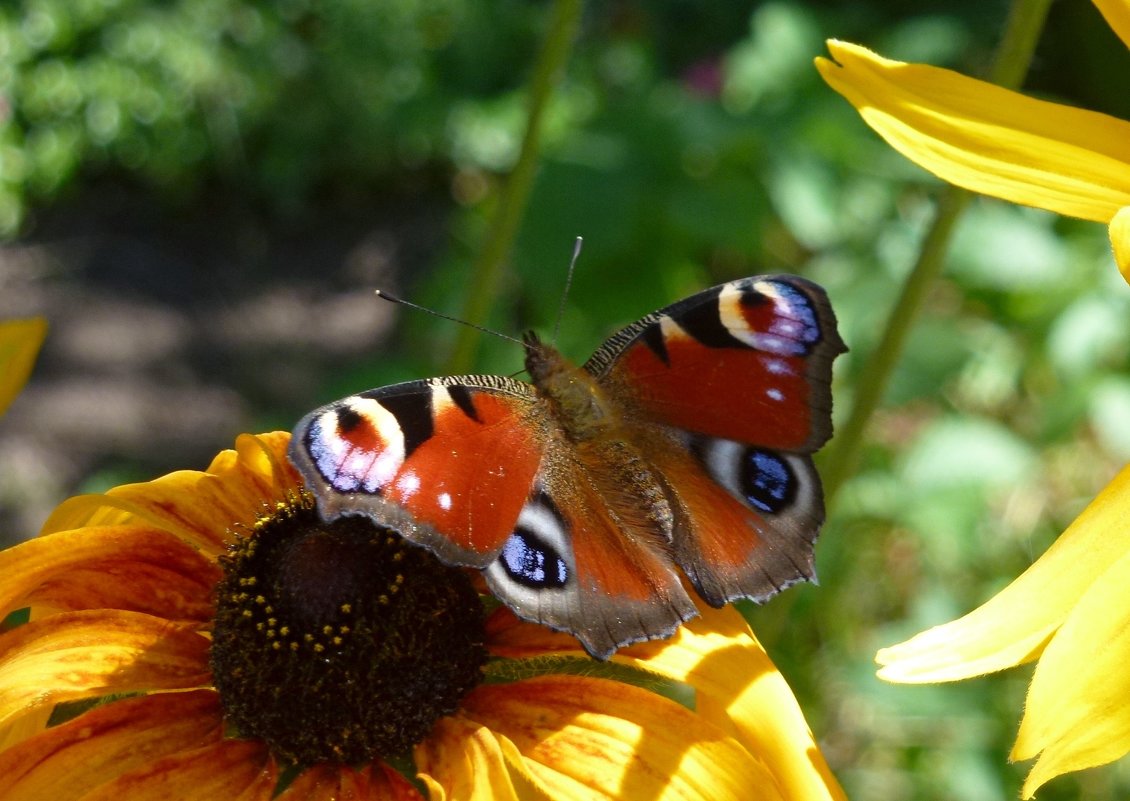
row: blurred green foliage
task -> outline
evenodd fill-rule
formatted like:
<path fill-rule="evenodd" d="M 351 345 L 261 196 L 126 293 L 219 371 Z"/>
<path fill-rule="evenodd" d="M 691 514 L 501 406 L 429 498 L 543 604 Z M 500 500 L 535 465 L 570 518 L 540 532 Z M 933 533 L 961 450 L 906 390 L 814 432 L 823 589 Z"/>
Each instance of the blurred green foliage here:
<path fill-rule="evenodd" d="M 870 434 L 860 470 L 840 494 L 817 550 L 821 587 L 799 587 L 748 615 L 797 692 L 831 763 L 852 797 L 862 799 L 1012 799 L 1027 768 L 1006 762 L 1031 668 L 950 686 L 885 686 L 874 677 L 874 650 L 975 608 L 1028 566 L 1130 455 L 1130 294 L 1113 266 L 1102 227 L 979 199 L 961 221 L 944 279 L 934 289 Z M 852 352 L 837 363 L 836 412 L 840 417 L 931 217 L 935 182 L 890 150 L 820 80 L 810 64 L 829 36 L 861 41 L 890 56 L 977 71 L 987 63 L 1005 8 L 983 3 L 666 3 L 590 6 L 565 84 L 552 101 L 537 184 L 491 324 L 508 333 L 552 324 L 574 235 L 587 241 L 561 331 L 562 349 L 581 360 L 614 328 L 714 282 L 757 272 L 797 271 L 827 286 Z M 443 311 L 457 311 L 499 179 L 516 157 L 524 119 L 522 87 L 549 9 L 518 0 L 401 2 L 25 0 L 0 11 L 0 231 L 16 233 L 29 211 L 99 175 L 142 184 L 161 198 L 240 192 L 281 215 L 302 214 L 326 186 L 355 186 L 396 195 L 424 171 L 452 216 L 443 253 L 427 276 L 404 276 L 413 298 Z M 1088 3 L 1057 6 L 1030 87 L 1122 115 L 1130 59 Z M 433 372 L 453 334 L 447 325 L 419 315 L 405 318 L 394 347 L 324 389 L 324 399 Z M 1122 764 L 1056 780 L 1040 793 L 1041 800 L 1127 797 L 1130 771 Z M 521 357 L 510 344 L 485 341 L 481 370 L 514 373 Z"/>

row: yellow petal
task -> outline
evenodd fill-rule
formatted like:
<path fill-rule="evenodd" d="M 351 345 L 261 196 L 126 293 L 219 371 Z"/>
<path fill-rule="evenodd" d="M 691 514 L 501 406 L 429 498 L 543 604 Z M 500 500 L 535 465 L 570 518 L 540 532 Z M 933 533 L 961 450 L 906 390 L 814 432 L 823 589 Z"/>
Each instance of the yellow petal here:
<path fill-rule="evenodd" d="M 1116 263 L 1125 280 L 1130 284 L 1130 205 L 1119 210 L 1112 220 L 1109 227 L 1109 234 Z"/>
<path fill-rule="evenodd" d="M 217 743 L 150 762 L 100 786 L 82 797 L 82 801 L 170 801 L 212 801 L 216 799 L 229 799 L 233 801 L 270 801 L 277 781 L 277 771 L 263 744 L 257 741 L 223 740 Z"/>
<path fill-rule="evenodd" d="M 122 774 L 179 751 L 195 749 L 209 742 L 218 742 L 222 736 L 221 711 L 217 694 L 208 690 L 182 693 L 166 693 L 114 702 L 96 708 L 66 723 L 48 730 L 14 748 L 0 752 L 0 797 L 7 801 L 36 801 L 40 799 L 72 799 Z"/>
<path fill-rule="evenodd" d="M 772 775 L 738 743 L 698 715 L 672 701 L 640 688 L 609 680 L 576 676 L 550 675 L 503 685 L 482 685 L 464 699 L 464 714 L 512 742 L 537 780 L 555 799 L 634 798 L 714 801 L 783 798 Z"/>
<path fill-rule="evenodd" d="M 1037 100 L 948 70 L 888 60 L 854 44 L 832 41 L 827 44 L 835 61 L 817 58 L 817 67 L 827 82 L 855 106 L 866 122 L 899 152 L 948 182 L 987 195 L 1072 216 L 1108 223 L 1119 209 L 1130 204 L 1130 123 L 1102 114 Z"/>
<path fill-rule="evenodd" d="M 44 524 L 41 534 L 93 525 L 109 525 L 143 522 L 169 531 L 213 556 L 224 552 L 233 529 L 252 524 L 264 510 L 264 504 L 272 505 L 298 489 L 297 475 L 285 460 L 285 451 L 289 436 L 282 431 L 257 436 L 243 435 L 237 439 L 237 450 L 220 452 L 207 471 L 177 471 L 151 481 L 119 486 L 102 495 L 77 496 L 60 504 Z"/>
<path fill-rule="evenodd" d="M 693 686 L 701 698 L 711 699 L 698 707 L 705 713 L 714 708 L 724 711 L 729 721 L 710 718 L 723 729 L 733 725 L 737 735 L 750 752 L 767 764 L 787 798 L 844 799 L 844 795 L 822 756 L 792 692 L 740 614 L 730 606 L 719 609 L 701 608 L 701 616 L 682 626 L 670 640 L 639 643 L 617 651 L 612 660 Z M 514 659 L 533 658 L 549 655 L 584 655 L 575 638 L 517 620 L 509 610 L 499 609 L 487 620 L 487 646 L 493 654 Z"/>
<path fill-rule="evenodd" d="M 22 625 L 0 636 L 0 725 L 11 716 L 40 706 L 73 699 L 97 697 L 116 693 L 164 689 L 189 689 L 205 685 L 210 677 L 208 666 L 209 640 L 185 626 L 138 613 L 107 610 L 61 613 Z"/>
<path fill-rule="evenodd" d="M 1130 467 L 1126 468 L 1095 498 L 1059 538 L 1029 569 L 985 604 L 960 619 L 926 631 L 905 642 L 879 651 L 876 658 L 883 667 L 878 674 L 886 680 L 912 683 L 956 680 L 991 672 L 1038 658 L 1046 643 L 1098 577 L 1130 550 L 1130 530 L 1125 525 L 1130 516 Z"/>
<path fill-rule="evenodd" d="M 457 715 L 443 718 L 437 723 L 429 737 L 415 749 L 415 759 L 420 778 L 428 788 L 430 801 L 518 801 L 519 797 L 514 786 L 501 745 L 493 732 L 476 721 Z"/>
<path fill-rule="evenodd" d="M 724 710 L 753 754 L 765 761 L 787 798 L 822 799 L 844 799 L 845 795 L 825 762 L 793 693 L 741 615 L 731 605 L 718 609 L 702 608 L 700 617 L 684 625 L 672 640 L 641 643 L 621 651 L 615 659 L 689 684 Z"/>
<path fill-rule="evenodd" d="M 1130 48 L 1130 4 L 1124 0 L 1094 0 L 1095 6 L 1100 10 L 1106 21 L 1126 46 Z"/>
<path fill-rule="evenodd" d="M 135 526 L 101 526 L 62 532 L 29 540 L 0 552 L 0 575 L 7 577 L 0 587 L 0 619 L 13 609 L 33 605 L 65 610 L 88 608 L 129 609 L 168 619 L 206 621 L 212 616 L 211 591 L 219 577 L 221 568 L 189 545 L 161 531 Z"/>
<path fill-rule="evenodd" d="M 29 319 L 5 321 L 0 324 L 0 415 L 2 415 L 27 381 L 46 333 L 47 323 L 42 317 Z"/>
<path fill-rule="evenodd" d="M 1023 788 L 1026 798 L 1049 779 L 1064 773 L 1107 763 L 1130 752 L 1130 707 L 1125 703 L 1130 694 L 1130 673 L 1126 668 L 1130 661 L 1130 552 L 1102 574 L 1080 600 L 1040 657 L 1028 694 L 1024 715 L 1011 757 L 1021 760 L 1040 755 Z"/>

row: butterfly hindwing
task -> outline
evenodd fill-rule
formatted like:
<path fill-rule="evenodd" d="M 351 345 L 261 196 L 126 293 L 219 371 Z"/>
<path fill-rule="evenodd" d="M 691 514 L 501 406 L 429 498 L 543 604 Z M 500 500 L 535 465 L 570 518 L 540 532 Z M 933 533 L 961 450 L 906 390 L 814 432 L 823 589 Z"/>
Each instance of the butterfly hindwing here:
<path fill-rule="evenodd" d="M 678 503 L 672 554 L 702 598 L 714 607 L 743 597 L 761 602 L 800 580 L 814 580 L 813 545 L 825 515 L 819 479 L 809 455 L 782 452 L 725 439 L 688 434 L 685 450 L 669 449 L 655 458 Z"/>
<path fill-rule="evenodd" d="M 511 533 L 542 461 L 543 447 L 540 428 L 532 414 L 535 398 L 529 385 L 501 377 L 475 376 L 409 382 L 354 395 L 311 412 L 297 425 L 288 455 L 317 495 L 321 515 L 329 520 L 345 514 L 363 515 L 394 529 L 411 542 L 427 547 L 447 563 L 483 567 L 491 562 Z"/>
<path fill-rule="evenodd" d="M 625 531 L 622 520 L 616 520 L 605 500 L 582 475 L 557 486 L 539 484 L 522 511 L 515 530 L 504 546 L 497 560 L 483 571 L 489 588 L 521 618 L 574 634 L 591 656 L 605 660 L 618 648 L 636 641 L 670 636 L 682 622 L 698 615 L 664 546 L 646 531 Z M 551 469 L 545 473 L 546 482 L 561 474 Z"/>

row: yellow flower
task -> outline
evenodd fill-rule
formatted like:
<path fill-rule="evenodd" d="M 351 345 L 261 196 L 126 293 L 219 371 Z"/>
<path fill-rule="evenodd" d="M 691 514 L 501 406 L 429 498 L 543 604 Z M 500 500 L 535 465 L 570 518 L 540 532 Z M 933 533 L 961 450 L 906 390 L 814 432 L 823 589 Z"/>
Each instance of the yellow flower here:
<path fill-rule="evenodd" d="M 23 387 L 29 376 L 36 356 L 46 333 L 46 322 L 42 317 L 0 322 L 0 416 L 4 413 L 12 401 Z"/>
<path fill-rule="evenodd" d="M 1128 466 L 1102 491 L 1041 558 L 1004 590 L 966 617 L 921 633 L 904 643 L 879 651 L 880 677 L 897 682 L 939 682 L 966 678 L 1037 660 L 1012 758 L 1020 761 L 1038 756 L 1022 790 L 1027 799 L 1043 784 L 1060 774 L 1110 762 L 1130 752 L 1130 671 L 1130 554 L 1130 470 Z"/>
<path fill-rule="evenodd" d="M 289 434 L 243 435 L 204 472 L 188 471 L 67 501 L 51 516 L 40 536 L 0 554 L 0 615 L 27 608 L 31 619 L 0 634 L 0 796 L 4 799 L 330 799 L 420 799 L 472 801 L 521 798 L 776 799 L 842 799 L 788 686 L 741 618 L 733 609 L 709 610 L 669 640 L 621 649 L 612 668 L 589 661 L 573 638 L 518 620 L 504 607 L 485 615 L 469 573 L 447 567 L 362 517 L 322 524 L 285 456 Z M 648 688 L 658 684 L 694 694 L 694 710 Z M 44 712 L 52 708 L 65 719 L 45 727 Z"/>
<path fill-rule="evenodd" d="M 941 178 L 966 189 L 1018 203 L 1107 224 L 1116 261 L 1125 279 L 1130 282 L 1130 122 L 1085 110 L 1038 100 L 940 68 L 888 60 L 854 44 L 832 41 L 827 44 L 834 60 L 816 58 L 816 66 L 827 82 L 853 104 L 866 122 L 898 151 Z M 1125 0 L 1094 0 L 1097 7 L 1123 42 L 1130 46 L 1130 4 Z"/>

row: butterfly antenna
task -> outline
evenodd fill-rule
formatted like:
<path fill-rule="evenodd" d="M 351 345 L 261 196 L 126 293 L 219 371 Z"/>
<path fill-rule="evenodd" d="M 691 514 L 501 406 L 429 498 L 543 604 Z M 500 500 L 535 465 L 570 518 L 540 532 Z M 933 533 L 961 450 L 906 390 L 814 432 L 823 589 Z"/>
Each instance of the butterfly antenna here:
<path fill-rule="evenodd" d="M 437 311 L 411 302 L 393 295 L 378 288 L 374 293 L 379 297 L 390 302 L 403 305 L 449 321 L 454 322 L 502 339 L 516 343 L 524 348 L 524 343 L 518 339 L 486 327 L 452 316 Z"/>
<path fill-rule="evenodd" d="M 575 266 L 581 252 L 583 243 L 583 238 L 578 236 L 575 241 L 574 249 L 567 273 L 565 286 L 559 306 L 553 331 L 552 344 L 556 345 L 559 332 L 575 269 Z"/>

